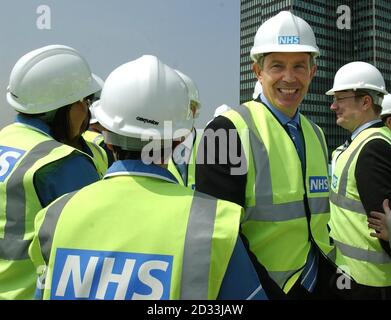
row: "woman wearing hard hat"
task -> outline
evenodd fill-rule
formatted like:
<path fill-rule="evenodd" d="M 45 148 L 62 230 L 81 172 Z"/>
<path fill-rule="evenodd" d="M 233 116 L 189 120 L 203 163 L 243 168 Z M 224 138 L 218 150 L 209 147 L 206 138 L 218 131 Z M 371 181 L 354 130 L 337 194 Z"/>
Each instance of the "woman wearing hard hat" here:
<path fill-rule="evenodd" d="M 34 218 L 38 211 L 65 193 L 79 189 L 100 179 L 89 150 L 81 138 L 88 116 L 89 98 L 101 88 L 93 76 L 87 62 L 75 49 L 60 45 L 51 45 L 32 51 L 21 57 L 12 69 L 7 94 L 7 102 L 18 112 L 16 122 L 0 130 L 0 200 L 0 225 L 4 226 L 0 239 L 0 299 L 33 299 L 36 281 L 36 271 L 28 255 L 28 249 L 34 230 Z"/>

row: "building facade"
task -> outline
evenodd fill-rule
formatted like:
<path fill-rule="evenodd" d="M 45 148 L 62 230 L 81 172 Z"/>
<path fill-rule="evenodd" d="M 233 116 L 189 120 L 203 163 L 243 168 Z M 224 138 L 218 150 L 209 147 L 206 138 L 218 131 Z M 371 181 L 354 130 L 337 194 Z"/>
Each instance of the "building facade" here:
<path fill-rule="evenodd" d="M 344 142 L 349 133 L 336 125 L 334 112 L 330 111 L 331 97 L 324 94 L 332 87 L 334 75 L 341 66 L 352 61 L 365 61 L 373 64 L 381 71 L 386 81 L 387 89 L 391 91 L 391 23 L 391 3 L 387 0 L 359 0 L 337 1 L 315 0 L 311 1 L 299 0 L 241 0 L 241 32 L 240 65 L 240 97 L 241 103 L 252 99 L 252 95 L 256 79 L 251 69 L 252 62 L 249 55 L 256 31 L 262 23 L 282 10 L 288 10 L 307 21 L 313 28 L 321 54 L 317 61 L 318 68 L 317 73 L 311 84 L 309 91 L 300 109 L 302 113 L 321 126 L 326 135 L 330 151 Z"/>

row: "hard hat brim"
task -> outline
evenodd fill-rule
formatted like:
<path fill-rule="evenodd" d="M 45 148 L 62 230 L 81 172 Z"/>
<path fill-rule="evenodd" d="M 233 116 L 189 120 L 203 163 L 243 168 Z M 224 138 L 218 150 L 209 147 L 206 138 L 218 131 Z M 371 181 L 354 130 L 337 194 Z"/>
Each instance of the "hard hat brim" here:
<path fill-rule="evenodd" d="M 263 55 L 269 53 L 293 53 L 298 52 L 309 53 L 315 57 L 321 56 L 318 48 L 314 48 L 313 46 L 303 45 L 290 45 L 283 49 L 282 50 L 281 45 L 265 45 L 267 46 L 263 46 L 253 47 L 250 52 L 250 56 L 254 62 L 256 62 L 259 55 Z"/>
<path fill-rule="evenodd" d="M 350 90 L 356 91 L 357 89 L 370 90 L 379 92 L 384 94 L 385 95 L 389 93 L 384 89 L 367 84 L 350 84 L 348 85 L 338 86 L 334 87 L 326 92 L 325 94 L 328 95 L 334 95 L 335 93 L 336 92 Z"/>
<path fill-rule="evenodd" d="M 65 99 L 61 101 L 56 101 L 55 104 L 49 104 L 44 108 L 38 106 L 34 109 L 33 107 L 28 105 L 24 105 L 15 100 L 15 99 L 11 92 L 7 92 L 6 97 L 7 102 L 15 109 L 20 112 L 28 114 L 36 114 L 43 113 L 58 109 L 69 104 L 74 103 L 80 99 L 86 97 L 99 91 L 102 89 L 98 78 L 93 74 L 92 75 L 91 82 L 86 89 L 79 93 L 75 93 L 74 98 L 70 97 Z M 81 98 L 75 98 L 79 96 Z"/>

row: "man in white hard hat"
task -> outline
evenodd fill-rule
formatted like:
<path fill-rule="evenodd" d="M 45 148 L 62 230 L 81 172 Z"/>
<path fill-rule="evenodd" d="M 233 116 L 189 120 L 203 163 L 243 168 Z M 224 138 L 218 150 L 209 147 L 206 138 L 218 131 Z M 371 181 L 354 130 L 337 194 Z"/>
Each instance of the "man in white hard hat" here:
<path fill-rule="evenodd" d="M 100 98 L 101 90 L 96 92 L 91 99 L 91 104 L 89 108 L 89 115 L 86 119 L 85 130 L 82 135 L 83 138 L 90 147 L 93 154 L 92 156 L 100 174 L 102 177 L 106 172 L 109 167 L 110 167 L 114 160 L 111 150 L 108 149 L 104 142 L 104 138 L 101 132 L 103 128 L 99 123 L 95 117 L 94 113 L 93 108 L 99 98 Z M 104 81 L 100 77 L 94 74 L 95 79 L 103 89 Z"/>
<path fill-rule="evenodd" d="M 105 141 L 112 146 L 116 160 L 107 173 L 104 179 L 77 192 L 66 195 L 39 213 L 36 220 L 37 230 L 29 253 L 37 266 L 43 265 L 42 272 L 47 271 L 45 285 L 41 287 L 44 299 L 188 299 L 267 299 L 265 291 L 238 235 L 242 208 L 235 204 L 208 196 L 180 185 L 173 175 L 167 170 L 167 161 L 173 147 L 192 127 L 192 118 L 187 116 L 190 102 L 186 86 L 176 72 L 153 56 L 144 56 L 119 67 L 110 74 L 105 83 L 99 104 L 95 108 L 96 119 L 105 127 Z M 151 143 L 157 152 L 153 159 L 148 159 Z M 171 130 L 165 129 L 168 123 L 172 125 Z M 83 284 L 79 281 L 83 273 Z"/>
<path fill-rule="evenodd" d="M 190 77 L 178 70 L 175 70 L 187 86 L 190 102 L 190 106 L 188 116 L 193 119 L 193 125 L 190 134 L 185 137 L 183 142 L 178 145 L 173 152 L 172 157 L 169 162 L 168 166 L 168 170 L 176 177 L 180 184 L 194 189 L 195 185 L 195 163 L 196 153 L 199 143 L 203 131 L 195 129 L 194 123 L 195 119 L 199 117 L 201 106 L 199 91 L 194 81 Z"/>
<path fill-rule="evenodd" d="M 329 224 L 331 230 L 330 235 L 333 239 L 337 249 L 336 256 L 336 264 L 341 267 L 345 266 L 355 281 L 349 289 L 337 290 L 341 297 L 348 299 L 391 299 L 391 251 L 386 241 L 371 237 L 367 224 L 367 217 L 371 211 L 381 211 L 383 199 L 391 199 L 391 132 L 383 123 L 380 118 L 383 97 L 387 94 L 383 77 L 379 70 L 369 63 L 357 61 L 342 66 L 335 75 L 333 87 L 325 94 L 335 97 L 330 109 L 336 113 L 336 124 L 350 132 L 351 138 L 334 152 L 332 162 L 332 178 L 330 196 L 331 217 Z"/>
<path fill-rule="evenodd" d="M 102 89 L 92 74 L 88 63 L 75 49 L 60 45 L 51 45 L 31 51 L 19 59 L 12 70 L 7 91 L 7 101 L 18 113 L 16 122 L 0 130 L 0 198 L 2 203 L 0 207 L 0 223 L 2 230 L 0 237 L 0 299 L 33 299 L 36 279 L 36 270 L 28 256 L 28 248 L 32 238 L 34 229 L 34 218 L 38 211 L 65 193 L 77 190 L 100 179 L 93 159 L 91 150 L 81 137 L 88 114 L 91 95 Z"/>
<path fill-rule="evenodd" d="M 391 130 L 391 94 L 387 94 L 384 98 L 383 100 L 382 107 L 381 118 L 384 124 Z"/>
<path fill-rule="evenodd" d="M 104 174 L 114 161 L 113 153 L 107 147 L 104 141 L 103 135 L 101 134 L 103 127 L 99 123 L 96 118 L 94 112 L 94 106 L 100 98 L 101 90 L 93 96 L 92 103 L 89 109 L 89 124 L 87 130 L 83 134 L 83 138 L 94 146 L 98 146 L 100 148 L 94 148 L 94 158 L 96 163 L 98 163 L 103 173 Z M 104 80 L 95 74 L 95 77 L 103 89 Z"/>
<path fill-rule="evenodd" d="M 326 142 L 322 130 L 299 112 L 299 107 L 316 72 L 315 58 L 319 55 L 314 33 L 307 22 L 287 11 L 283 11 L 262 24 L 255 36 L 251 57 L 254 62 L 252 67 L 257 79 L 262 85 L 263 93 L 259 94 L 254 101 L 250 101 L 239 107 L 235 107 L 213 120 L 206 129 L 198 151 L 208 157 L 197 159 L 196 180 L 196 190 L 242 205 L 247 212 L 241 226 L 242 233 L 248 238 L 249 247 L 255 255 L 256 261 L 264 265 L 273 279 L 293 299 L 317 298 L 329 298 L 327 285 L 334 272 L 327 255 L 332 253 L 327 227 L 329 218 L 328 187 L 328 159 Z M 219 139 L 216 144 L 214 137 L 221 136 L 224 130 L 226 139 Z"/>

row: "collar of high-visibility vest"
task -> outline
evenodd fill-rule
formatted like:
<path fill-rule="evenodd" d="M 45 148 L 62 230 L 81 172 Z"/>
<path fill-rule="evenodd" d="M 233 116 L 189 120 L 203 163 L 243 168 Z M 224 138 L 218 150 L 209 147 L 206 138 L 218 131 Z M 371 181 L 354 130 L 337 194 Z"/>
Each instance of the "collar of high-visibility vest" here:
<path fill-rule="evenodd" d="M 351 136 L 351 140 L 355 139 L 359 133 L 375 124 L 376 123 L 382 122 L 383 121 L 379 119 L 375 119 L 360 126 L 353 131 Z"/>
<path fill-rule="evenodd" d="M 42 120 L 38 118 L 33 118 L 24 116 L 20 114 L 18 114 L 15 121 L 16 123 L 20 123 L 30 128 L 41 132 L 46 135 L 51 136 L 50 129 L 50 127 Z"/>
<path fill-rule="evenodd" d="M 146 164 L 141 160 L 118 160 L 120 161 L 115 161 L 105 174 L 104 179 L 115 176 L 139 176 L 155 178 L 169 182 L 174 183 L 178 183 L 177 179 L 173 176 L 171 172 L 164 168 L 154 164 Z"/>

